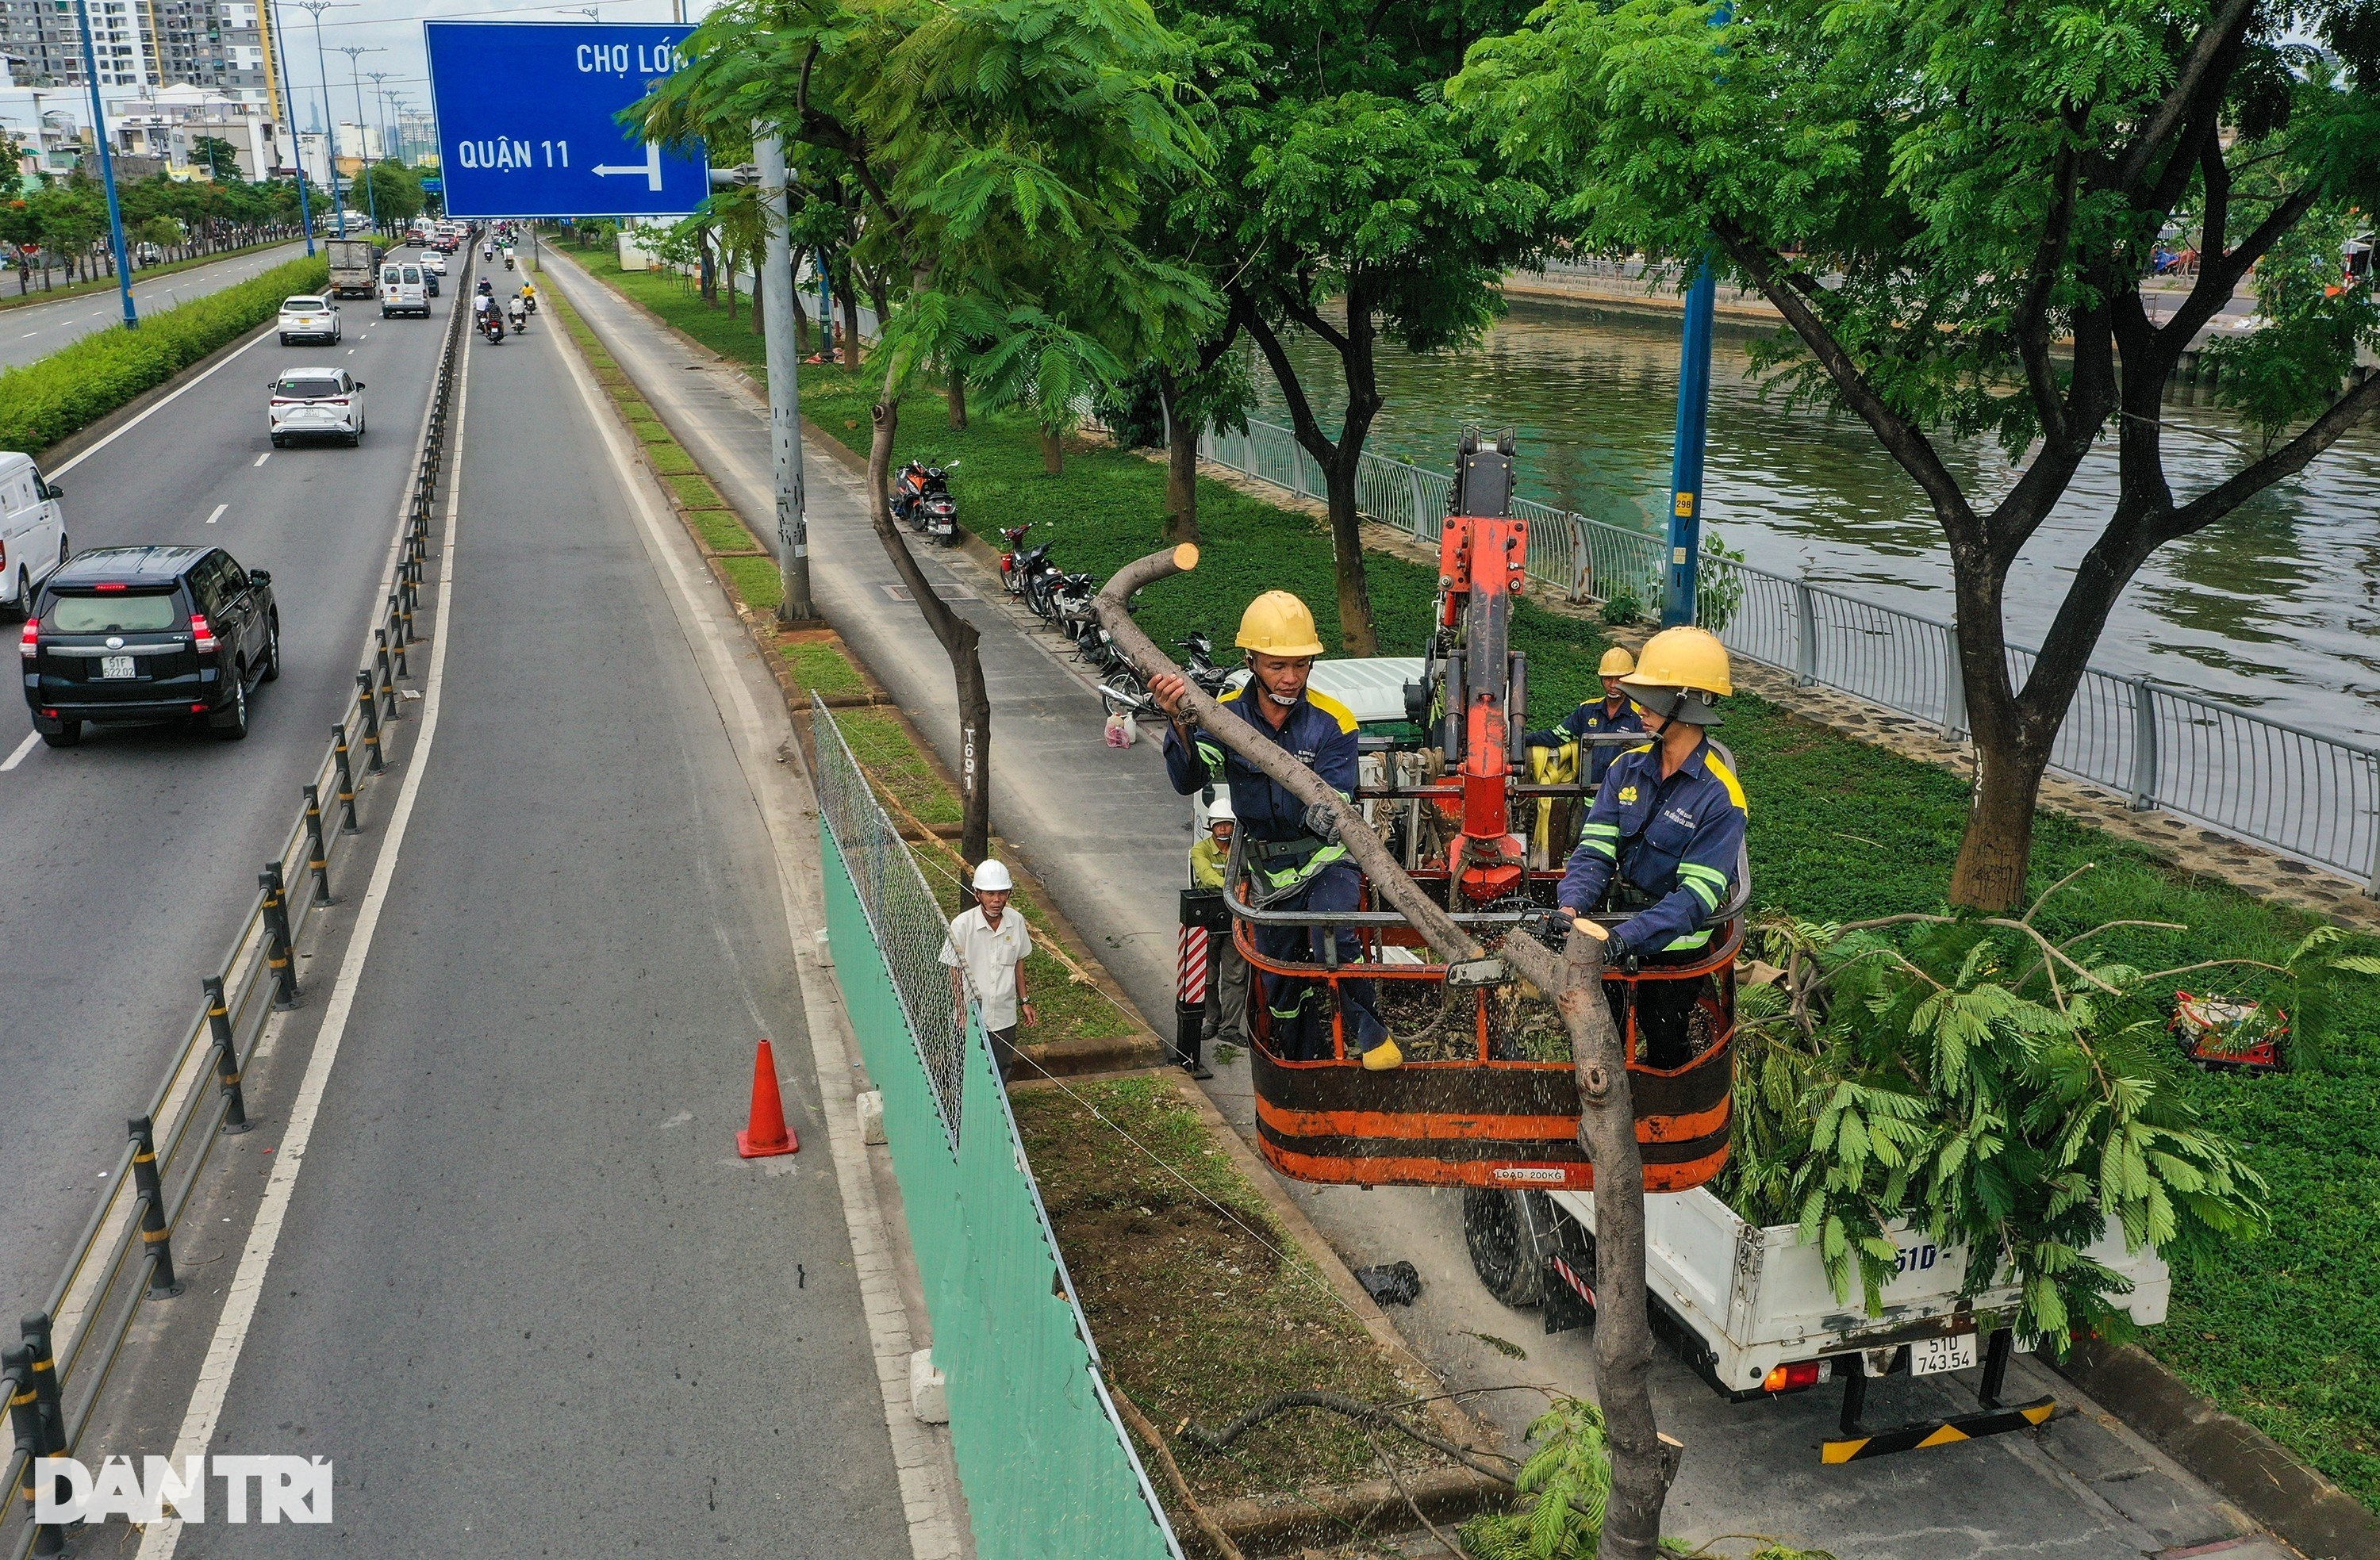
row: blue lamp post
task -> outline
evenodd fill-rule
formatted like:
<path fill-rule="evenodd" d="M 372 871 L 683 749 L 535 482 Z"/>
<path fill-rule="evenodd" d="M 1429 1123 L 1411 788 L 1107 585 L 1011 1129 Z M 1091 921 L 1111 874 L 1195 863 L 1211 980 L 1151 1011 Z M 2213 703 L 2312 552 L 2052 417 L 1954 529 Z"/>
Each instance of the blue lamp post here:
<path fill-rule="evenodd" d="M 1660 621 L 1664 628 L 1690 624 L 1695 622 L 1716 282 L 1712 255 L 1706 250 L 1698 260 L 1695 278 L 1686 296 L 1682 346 L 1666 566 Z M 1710 26 L 1723 29 L 1731 19 L 1731 5 L 1721 0 L 1709 18 Z"/>
<path fill-rule="evenodd" d="M 82 52 L 93 115 L 94 139 L 99 153 L 103 186 L 109 215 L 112 246 L 118 280 L 125 328 L 138 330 L 139 320 L 130 288 L 130 274 L 120 206 L 113 170 L 112 156 L 100 87 L 97 61 L 86 0 L 77 7 Z"/>

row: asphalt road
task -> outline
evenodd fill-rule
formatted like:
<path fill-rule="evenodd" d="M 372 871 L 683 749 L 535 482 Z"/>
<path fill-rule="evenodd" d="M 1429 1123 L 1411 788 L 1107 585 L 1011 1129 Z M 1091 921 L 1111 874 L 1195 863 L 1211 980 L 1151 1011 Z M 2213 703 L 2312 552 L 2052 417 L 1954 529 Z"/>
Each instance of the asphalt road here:
<path fill-rule="evenodd" d="M 350 305 L 343 345 L 283 348 L 267 333 L 73 468 L 58 473 L 73 547 L 144 542 L 219 542 L 244 564 L 272 570 L 282 619 L 284 675 L 255 696 L 252 735 L 236 744 L 169 726 L 93 728 L 78 749 L 52 750 L 35 739 L 20 693 L 0 700 L 0 1073 L 8 1094 L 0 1162 L 0 1290 L 16 1316 L 39 1304 L 121 1146 L 125 1118 L 140 1110 L 251 896 L 263 861 L 278 849 L 351 690 L 415 452 L 448 298 L 436 302 L 431 318 L 382 320 L 372 304 Z M 359 448 L 320 443 L 273 451 L 266 434 L 266 381 L 285 366 L 334 364 L 351 369 L 367 385 L 367 437 Z"/>
<path fill-rule="evenodd" d="M 820 1104 L 776 853 L 734 734 L 662 581 L 587 405 L 565 378 L 562 344 L 544 323 L 495 348 L 473 342 L 462 403 L 461 518 L 440 666 L 416 659 L 416 683 L 437 677 L 434 744 L 398 761 L 418 792 L 360 966 L 344 950 L 319 963 L 312 1002 L 276 1044 L 293 1058 L 329 1011 L 346 1013 L 326 1071 L 327 1030 L 314 1035 L 308 1076 L 326 1079 L 268 1271 L 210 1445 L 330 1457 L 336 1470 L 334 1527 L 194 1525 L 181 1530 L 178 1555 L 319 1554 L 327 1542 L 354 1555 L 693 1553 L 892 1560 L 912 1550 L 833 1155 Z M 250 1145 L 292 1130 L 290 1093 L 273 1084 L 262 1131 L 236 1141 L 220 1177 L 232 1191 L 187 1224 L 193 1260 L 243 1251 Z M 759 1162 L 737 1157 L 757 1038 L 772 1036 L 800 1153 Z M 133 1410 L 105 1449 L 164 1453 L 188 1427 L 186 1386 L 164 1411 Z M 229 1261 L 175 1302 L 173 1356 L 204 1343 Z M 91 1553 L 131 1553 L 136 1537 L 111 1523 Z"/>
<path fill-rule="evenodd" d="M 112 287 L 54 302 L 0 309 L 0 369 L 18 366 L 50 355 L 85 335 L 120 325 L 122 314 L 121 292 Z M 136 271 L 132 289 L 137 310 L 144 319 L 148 314 L 249 279 L 306 253 L 302 240 L 144 280 Z M 0 302 L 15 294 L 0 291 Z"/>
<path fill-rule="evenodd" d="M 1729 1533 L 1767 1532 L 1864 1560 L 1948 1560 L 2030 1552 L 2112 1560 L 2230 1539 L 2251 1530 L 2238 1511 L 2086 1403 L 2041 1432 L 1830 1469 L 1819 1466 L 1815 1444 L 1832 1433 L 1840 1397 L 1832 1387 L 1742 1406 L 1723 1402 L 1666 1348 L 1654 1365 L 1656 1407 L 1664 1427 L 1688 1446 L 1666 1511 L 1668 1530 L 1693 1542 Z M 991 755 L 994 828 L 1043 873 L 1053 896 L 1161 1034 L 1171 1033 L 1174 890 L 1183 880 L 1188 809 L 1165 782 L 1154 743 L 1120 752 L 1104 746 L 1097 695 L 1063 660 L 1054 635 L 1006 603 L 990 572 L 963 554 L 936 553 L 921 560 L 957 611 L 978 625 L 994 718 Z M 1455 1194 L 1421 1189 L 1324 1188 L 1284 1182 L 1332 1245 L 1355 1264 L 1413 1260 L 1424 1280 L 1419 1301 L 1395 1314 L 1397 1327 L 1454 1386 L 1492 1388 L 1550 1382 L 1585 1393 L 1595 1381 L 1591 1331 L 1543 1336 L 1536 1314 L 1502 1308 L 1477 1284 L 1465 1253 Z M 864 483 L 814 436 L 804 461 L 814 588 L 820 609 L 950 760 L 957 728 L 949 663 L 916 615 L 866 518 Z M 770 544 L 771 460 L 766 415 L 722 369 L 663 333 L 554 250 L 562 287 L 657 410 Z M 1893 1378 L 1871 1389 L 1870 1423 L 1973 1409 L 1972 1393 L 1949 1378 Z M 1250 1131 L 1253 1102 L 1244 1057 L 1205 1086 L 1225 1116 Z M 1479 1401 L 1515 1445 L 1542 1396 L 1505 1390 Z M 2081 1395 L 2028 1357 L 2011 1373 L 2012 1401 L 2049 1393 L 2071 1406 Z"/>

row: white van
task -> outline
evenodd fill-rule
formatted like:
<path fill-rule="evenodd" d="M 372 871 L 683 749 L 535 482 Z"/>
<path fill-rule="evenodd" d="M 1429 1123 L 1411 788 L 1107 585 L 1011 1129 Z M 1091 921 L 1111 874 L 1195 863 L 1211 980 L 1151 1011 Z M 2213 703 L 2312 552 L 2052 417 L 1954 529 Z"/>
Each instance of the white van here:
<path fill-rule="evenodd" d="M 420 266 L 418 260 L 398 260 L 392 258 L 382 263 L 380 280 L 380 300 L 383 319 L 398 313 L 412 313 L 428 319 L 431 308 Z"/>
<path fill-rule="evenodd" d="M 46 482 L 29 454 L 0 452 L 0 603 L 20 619 L 30 610 L 41 583 L 67 557 L 68 546 L 61 503 L 63 490 Z"/>

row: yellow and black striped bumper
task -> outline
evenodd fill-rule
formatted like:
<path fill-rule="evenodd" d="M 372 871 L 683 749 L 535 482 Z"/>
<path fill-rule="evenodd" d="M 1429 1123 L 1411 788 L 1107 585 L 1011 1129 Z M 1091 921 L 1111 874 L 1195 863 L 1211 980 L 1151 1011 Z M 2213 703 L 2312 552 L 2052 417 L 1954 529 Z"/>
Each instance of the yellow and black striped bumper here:
<path fill-rule="evenodd" d="M 1937 1421 L 1923 1421 L 1882 1430 L 1864 1436 L 1828 1440 L 1822 1444 L 1822 1461 L 1829 1466 L 1912 1450 L 1941 1446 L 2045 1424 L 2056 1410 L 2054 1398 L 2045 1397 L 2027 1404 Z"/>

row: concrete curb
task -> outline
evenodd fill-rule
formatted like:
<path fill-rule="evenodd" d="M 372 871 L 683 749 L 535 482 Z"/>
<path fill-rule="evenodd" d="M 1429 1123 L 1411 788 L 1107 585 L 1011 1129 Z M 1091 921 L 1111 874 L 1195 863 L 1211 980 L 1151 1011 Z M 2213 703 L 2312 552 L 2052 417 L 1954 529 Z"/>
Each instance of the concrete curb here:
<path fill-rule="evenodd" d="M 2054 1366 L 2118 1418 L 2275 1533 L 2315 1560 L 2380 1560 L 2380 1517 L 2308 1467 L 2255 1427 L 2215 1407 L 2144 1350 L 2133 1346 L 2082 1340 L 2070 1360 Z"/>

